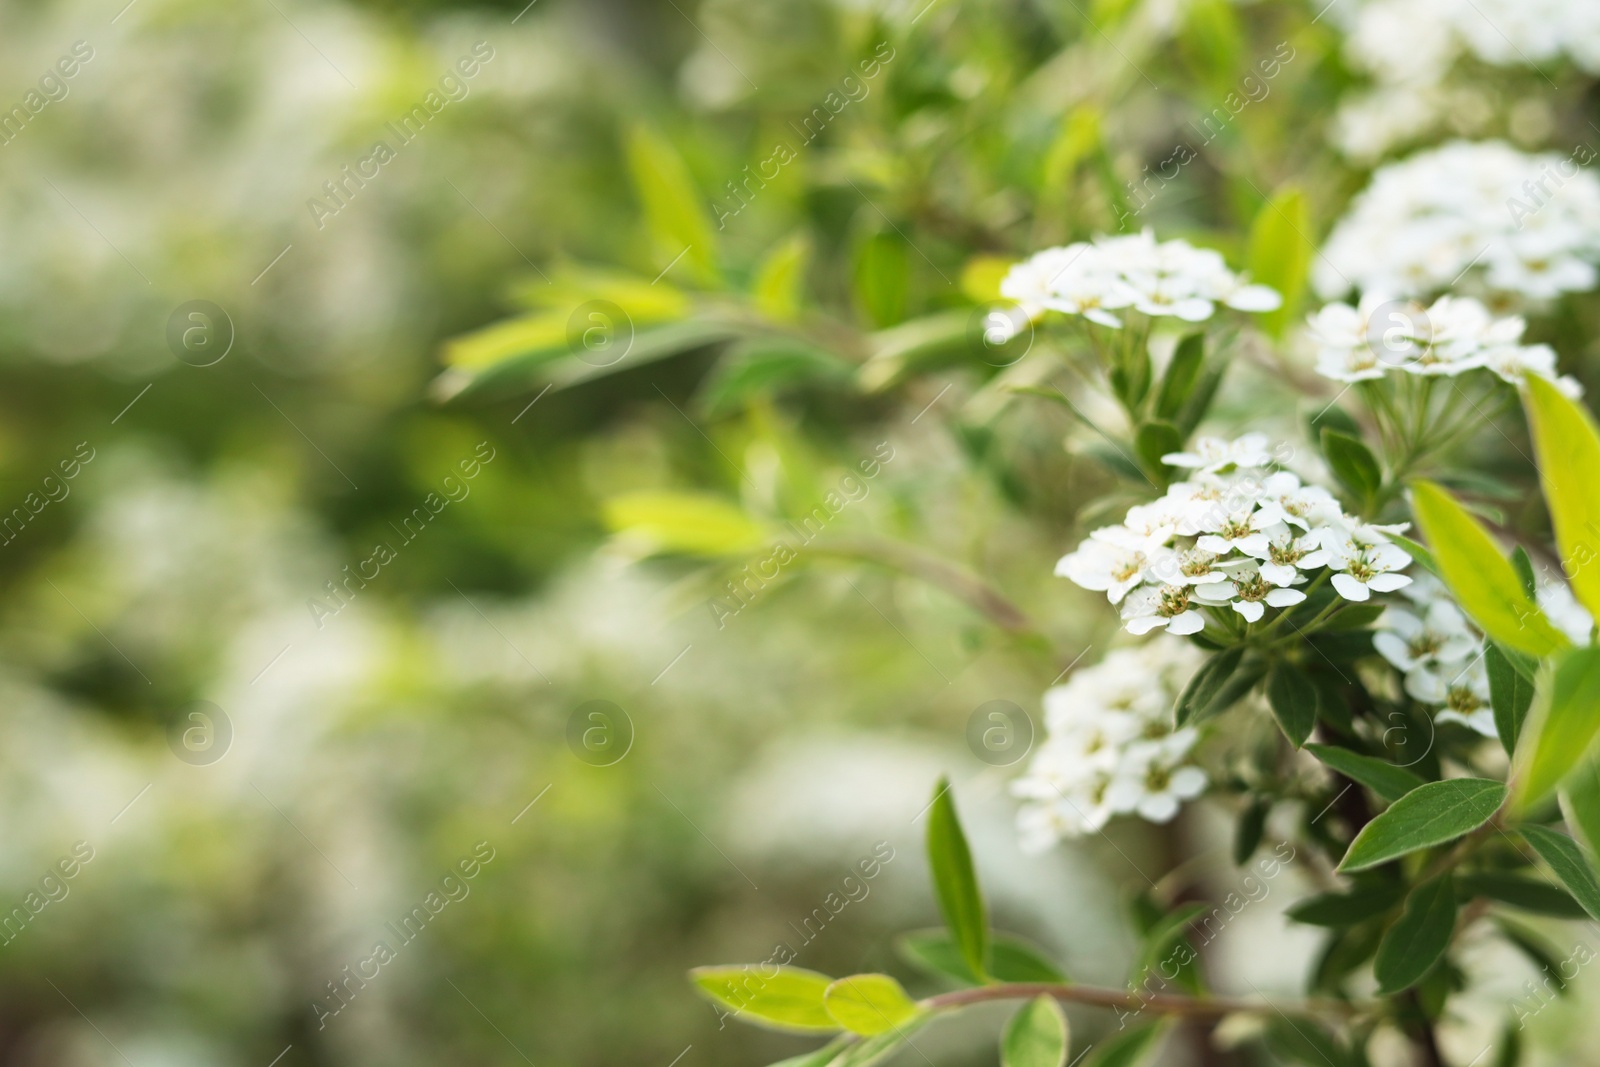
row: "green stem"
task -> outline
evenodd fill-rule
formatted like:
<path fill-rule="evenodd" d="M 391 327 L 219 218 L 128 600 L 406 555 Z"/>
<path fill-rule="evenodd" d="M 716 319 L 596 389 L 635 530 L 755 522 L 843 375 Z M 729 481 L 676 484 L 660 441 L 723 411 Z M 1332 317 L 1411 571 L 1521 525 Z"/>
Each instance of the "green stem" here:
<path fill-rule="evenodd" d="M 921 1002 L 921 1006 L 932 1011 L 946 1010 L 996 1000 L 1029 1000 L 1042 996 L 1049 996 L 1059 1001 L 1134 1012 L 1149 1011 L 1162 1015 L 1217 1019 L 1234 1013 L 1324 1015 L 1347 1017 L 1362 1012 L 1361 1006 L 1339 1001 L 1320 1000 L 1281 1005 L 1263 1000 L 1208 996 L 1194 997 L 1175 994 L 1144 995 L 1134 991 L 1058 983 L 1000 983 L 936 995 Z"/>

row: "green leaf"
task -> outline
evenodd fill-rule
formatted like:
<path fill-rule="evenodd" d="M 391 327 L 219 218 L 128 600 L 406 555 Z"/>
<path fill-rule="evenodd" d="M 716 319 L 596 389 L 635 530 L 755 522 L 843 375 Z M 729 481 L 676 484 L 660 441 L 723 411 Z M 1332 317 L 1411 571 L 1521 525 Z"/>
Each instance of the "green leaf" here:
<path fill-rule="evenodd" d="M 1068 1045 L 1068 1025 L 1064 1013 L 1054 999 L 1048 996 L 1040 996 L 1019 1009 L 1009 1022 L 1001 1038 L 1000 1055 L 1002 1067 L 1061 1067 L 1065 1062 Z"/>
<path fill-rule="evenodd" d="M 752 286 L 752 295 L 758 308 L 766 315 L 776 320 L 786 322 L 798 319 L 805 285 L 805 274 L 811 258 L 811 244 L 804 232 L 796 232 L 786 238 L 770 250 L 757 269 Z"/>
<path fill-rule="evenodd" d="M 988 976 L 1000 982 L 1040 982 L 1059 983 L 1067 981 L 1065 973 L 1038 947 L 1014 935 L 990 932 Z M 902 935 L 897 942 L 899 953 L 909 962 L 932 975 L 952 978 L 965 985 L 981 985 L 981 980 L 970 971 L 947 930 L 940 928 L 910 932 Z"/>
<path fill-rule="evenodd" d="M 898 1051 L 921 1026 L 931 1017 L 931 1013 L 922 1013 L 908 1020 L 897 1028 L 861 1040 L 849 1046 L 834 1060 L 830 1063 L 828 1067 L 867 1067 L 880 1063 Z"/>
<path fill-rule="evenodd" d="M 1428 548 L 1417 542 L 1399 534 L 1388 534 L 1389 539 L 1406 551 L 1412 558 L 1428 572 L 1436 577 L 1442 577 L 1438 564 L 1433 554 Z"/>
<path fill-rule="evenodd" d="M 1526 404 L 1546 501 L 1565 570 L 1577 599 L 1595 617 L 1600 619 L 1600 481 L 1600 432 L 1584 407 L 1562 394 L 1552 382 L 1531 373 L 1527 377 Z"/>
<path fill-rule="evenodd" d="M 1386 801 L 1394 802 L 1424 784 L 1424 779 L 1407 769 L 1373 757 L 1362 755 L 1346 749 L 1330 745 L 1312 744 L 1304 747 L 1320 761 L 1346 777 L 1370 789 Z"/>
<path fill-rule="evenodd" d="M 866 235 L 858 244 L 855 256 L 855 293 L 858 304 L 872 326 L 880 329 L 900 323 L 905 317 L 909 284 L 909 260 L 905 241 L 897 234 L 887 230 Z"/>
<path fill-rule="evenodd" d="M 1531 679 L 1519 672 L 1513 662 L 1498 645 L 1491 641 L 1486 643 L 1484 657 L 1490 690 L 1491 701 L 1497 733 L 1506 752 L 1513 755 L 1536 689 Z"/>
<path fill-rule="evenodd" d="M 1572 650 L 1559 659 L 1538 692 L 1539 697 L 1530 714 L 1514 770 L 1519 810 L 1524 810 L 1548 796 L 1583 757 L 1600 729 L 1600 648 L 1591 646 Z"/>
<path fill-rule="evenodd" d="M 1198 331 L 1181 338 L 1162 377 L 1155 404 L 1155 413 L 1158 419 L 1170 422 L 1177 418 L 1194 391 L 1204 364 L 1205 346 L 1205 331 Z"/>
<path fill-rule="evenodd" d="M 1191 718 L 1206 710 L 1238 667 L 1244 655 L 1244 647 L 1236 646 L 1213 655 L 1196 672 L 1177 699 L 1175 707 L 1175 718 L 1179 726 L 1186 724 Z"/>
<path fill-rule="evenodd" d="M 1147 471 L 1165 481 L 1167 471 L 1161 457 L 1182 450 L 1183 439 L 1176 427 L 1164 421 L 1155 421 L 1140 426 L 1135 439 L 1135 448 Z"/>
<path fill-rule="evenodd" d="M 1163 1021 L 1130 1028 L 1097 1043 L 1092 1052 L 1079 1061 L 1082 1067 L 1136 1067 L 1147 1062 L 1147 1058 L 1154 1053 L 1169 1028 L 1169 1024 Z"/>
<path fill-rule="evenodd" d="M 1321 434 L 1321 448 L 1335 476 L 1365 509 L 1375 498 L 1382 484 L 1382 472 L 1377 460 L 1367 446 L 1358 439 L 1326 427 Z"/>
<path fill-rule="evenodd" d="M 1489 637 L 1532 656 L 1543 657 L 1569 645 L 1566 637 L 1550 623 L 1540 608 L 1526 596 L 1516 571 L 1478 521 L 1436 485 L 1421 480 L 1412 486 L 1413 512 L 1427 536 L 1442 577 L 1462 607 Z"/>
<path fill-rule="evenodd" d="M 1196 383 L 1181 411 L 1173 421 L 1185 439 L 1191 434 L 1208 413 L 1213 400 L 1227 372 L 1229 364 L 1226 360 L 1214 358 L 1201 370 Z"/>
<path fill-rule="evenodd" d="M 1513 565 L 1522 581 L 1524 591 L 1530 599 L 1537 599 L 1537 578 L 1532 561 L 1525 547 L 1520 544 L 1513 548 L 1510 558 Z"/>
<path fill-rule="evenodd" d="M 1413 889 L 1408 897 L 1402 914 L 1383 936 L 1374 962 L 1374 973 L 1379 983 L 1379 995 L 1394 995 L 1416 984 L 1437 964 L 1448 948 L 1456 922 L 1457 902 L 1453 880 L 1448 873 Z"/>
<path fill-rule="evenodd" d="M 1174 951 L 1183 942 L 1189 928 L 1200 918 L 1220 909 L 1208 904 L 1196 902 L 1180 906 L 1171 911 L 1159 913 L 1145 933 L 1141 950 L 1131 970 L 1130 984 L 1137 986 L 1156 973 L 1167 974 L 1169 961 L 1182 954 Z M 1178 967 L 1182 968 L 1182 961 L 1178 961 Z"/>
<path fill-rule="evenodd" d="M 641 553 L 669 553 L 716 557 L 735 556 L 764 544 L 764 529 L 731 502 L 710 495 L 645 491 L 612 498 L 604 503 L 602 511 L 607 527 Z"/>
<path fill-rule="evenodd" d="M 1338 869 L 1347 872 L 1365 870 L 1414 851 L 1451 841 L 1486 823 L 1504 803 L 1507 793 L 1505 785 L 1499 782 L 1476 778 L 1459 778 L 1423 784 L 1401 797 L 1364 827 L 1352 843 Z"/>
<path fill-rule="evenodd" d="M 1523 911 L 1568 919 L 1583 918 L 1585 913 L 1581 905 L 1564 889 L 1549 882 L 1507 872 L 1481 872 L 1457 877 L 1458 890 L 1465 900 L 1481 896 Z"/>
<path fill-rule="evenodd" d="M 847 1046 L 851 1045 L 850 1035 L 842 1034 L 826 1045 L 812 1051 L 774 1063 L 769 1067 L 829 1067 Z"/>
<path fill-rule="evenodd" d="M 1286 1015 L 1279 1014 L 1267 1022 L 1266 1039 L 1269 1047 L 1278 1057 L 1308 1067 L 1339 1067 L 1349 1061 L 1347 1055 L 1319 1021 L 1303 1017 L 1293 1019 Z"/>
<path fill-rule="evenodd" d="M 1403 885 L 1391 881 L 1356 887 L 1347 892 L 1322 894 L 1302 900 L 1287 910 L 1288 917 L 1303 924 L 1325 927 L 1340 927 L 1351 926 L 1386 913 L 1402 900 L 1405 891 Z"/>
<path fill-rule="evenodd" d="M 828 1015 L 840 1026 L 858 1035 L 871 1036 L 898 1028 L 918 1014 L 920 1009 L 895 979 L 888 975 L 869 973 L 842 978 L 829 985 L 824 993 L 823 1002 Z"/>
<path fill-rule="evenodd" d="M 1296 749 L 1304 745 L 1316 723 L 1317 691 L 1313 682 L 1300 668 L 1285 659 L 1273 665 L 1268 675 L 1266 689 L 1269 705 L 1282 731 Z"/>
<path fill-rule="evenodd" d="M 981 978 L 985 976 L 988 935 L 986 914 L 967 842 L 955 809 L 948 780 L 940 779 L 928 818 L 926 844 L 930 869 L 941 911 L 951 935 L 971 973 Z"/>
<path fill-rule="evenodd" d="M 1047 195 L 1064 195 L 1067 191 L 1062 188 L 1073 176 L 1081 164 L 1090 158 L 1097 148 L 1101 139 L 1099 110 L 1093 104 L 1080 104 L 1068 114 L 1045 156 L 1041 178 L 1041 190 Z"/>
<path fill-rule="evenodd" d="M 1592 919 L 1600 920 L 1600 883 L 1596 879 L 1592 863 L 1577 843 L 1569 836 L 1542 826 L 1526 825 L 1519 828 L 1519 832 L 1553 871 Z"/>
<path fill-rule="evenodd" d="M 1283 304 L 1277 311 L 1259 317 L 1261 328 L 1274 337 L 1281 337 L 1287 325 L 1297 319 L 1297 308 L 1305 289 L 1309 265 L 1314 249 L 1310 242 L 1312 227 L 1305 195 L 1299 188 L 1291 186 L 1280 190 L 1260 210 L 1253 221 L 1249 242 L 1248 265 L 1253 281 L 1275 288 L 1283 298 Z"/>
<path fill-rule="evenodd" d="M 792 967 L 776 967 L 771 975 L 764 974 L 760 965 L 699 967 L 690 971 L 690 978 L 702 993 L 743 1021 L 776 1029 L 807 1033 L 833 1033 L 840 1029 L 824 1007 L 824 994 L 834 980 L 818 972 Z"/>
<path fill-rule="evenodd" d="M 698 402 L 707 414 L 714 416 L 738 409 L 754 398 L 767 396 L 779 391 L 809 384 L 825 385 L 844 390 L 850 390 L 855 369 L 854 365 L 801 339 L 783 336 L 766 336 L 744 340 L 730 347 L 701 387 Z"/>
<path fill-rule="evenodd" d="M 705 199 L 697 188 L 682 158 L 668 140 L 643 125 L 634 127 L 629 135 L 626 154 L 632 180 L 664 265 L 680 255 L 701 284 L 714 287 L 721 283 L 716 261 L 715 236 L 705 209 Z"/>
<path fill-rule="evenodd" d="M 1587 845 L 1592 853 L 1600 844 L 1600 755 L 1591 750 L 1567 778 L 1562 791 L 1562 810 L 1568 824 L 1577 838 Z"/>
<path fill-rule="evenodd" d="M 1236 866 L 1244 866 L 1257 850 L 1264 834 L 1266 820 L 1270 807 L 1264 798 L 1259 797 L 1251 801 L 1240 815 L 1236 823 L 1233 852 L 1233 860 Z"/>

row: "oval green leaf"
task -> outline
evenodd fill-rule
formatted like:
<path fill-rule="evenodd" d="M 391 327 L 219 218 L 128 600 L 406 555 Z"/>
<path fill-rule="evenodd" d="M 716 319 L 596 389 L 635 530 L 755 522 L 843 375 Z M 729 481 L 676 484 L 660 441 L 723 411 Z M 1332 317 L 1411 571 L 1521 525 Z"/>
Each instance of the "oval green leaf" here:
<path fill-rule="evenodd" d="M 1311 744 L 1304 747 L 1321 762 L 1348 778 L 1370 789 L 1385 800 L 1392 803 L 1425 783 L 1423 779 L 1411 771 L 1394 764 L 1332 745 Z"/>
<path fill-rule="evenodd" d="M 1479 778 L 1459 778 L 1424 784 L 1399 799 L 1365 826 L 1353 842 L 1339 866 L 1340 871 L 1353 872 L 1377 866 L 1417 850 L 1448 842 L 1483 825 L 1506 800 L 1507 790 L 1503 783 Z"/>
<path fill-rule="evenodd" d="M 1266 690 L 1270 708 L 1284 734 L 1295 748 L 1303 746 L 1315 726 L 1318 700 L 1316 687 L 1308 676 L 1297 666 L 1286 661 L 1280 661 L 1272 667 L 1268 676 Z"/>
<path fill-rule="evenodd" d="M 700 991 L 742 1021 L 774 1029 L 805 1033 L 833 1033 L 841 1029 L 825 1008 L 824 995 L 834 980 L 829 976 L 802 968 L 776 967 L 770 975 L 763 972 L 761 965 L 699 967 L 690 972 L 690 978 Z"/>
<path fill-rule="evenodd" d="M 1540 658 L 1569 645 L 1565 636 L 1551 624 L 1542 611 L 1526 594 L 1515 569 L 1478 522 L 1439 486 L 1421 480 L 1412 487 L 1413 512 L 1428 539 L 1438 570 L 1461 606 L 1492 639 Z"/>
<path fill-rule="evenodd" d="M 1519 832 L 1553 871 L 1591 918 L 1600 920 L 1600 882 L 1597 882 L 1591 861 L 1573 839 L 1564 834 L 1546 827 L 1530 825 L 1519 828 Z"/>
<path fill-rule="evenodd" d="M 1002 1067 L 1061 1067 L 1065 1063 L 1068 1046 L 1068 1023 L 1060 1007 L 1050 996 L 1040 996 L 1022 1007 L 1009 1022 L 1001 1038 L 1000 1055 Z"/>
<path fill-rule="evenodd" d="M 867 973 L 839 979 L 827 987 L 823 996 L 823 1003 L 828 1014 L 836 1024 L 854 1033 L 869 1037 L 897 1029 L 919 1013 L 919 1008 L 894 978 L 885 974 Z"/>
<path fill-rule="evenodd" d="M 1452 878 L 1447 874 L 1412 889 L 1400 918 L 1385 932 L 1374 961 L 1374 972 L 1379 982 L 1379 995 L 1394 995 L 1414 985 L 1427 975 L 1443 956 L 1450 942 L 1456 921 L 1457 907 L 1456 893 Z"/>

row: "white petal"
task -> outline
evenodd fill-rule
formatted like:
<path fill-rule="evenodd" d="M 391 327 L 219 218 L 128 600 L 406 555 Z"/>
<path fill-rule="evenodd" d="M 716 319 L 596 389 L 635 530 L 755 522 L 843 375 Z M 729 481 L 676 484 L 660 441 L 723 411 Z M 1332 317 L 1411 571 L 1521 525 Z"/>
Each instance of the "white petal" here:
<path fill-rule="evenodd" d="M 1232 604 L 1233 609 L 1239 614 L 1252 623 L 1260 620 L 1264 613 L 1264 608 L 1261 603 L 1253 601 L 1237 601 Z"/>
<path fill-rule="evenodd" d="M 1126 620 L 1126 629 L 1131 633 L 1137 635 L 1143 635 L 1158 627 L 1167 626 L 1168 620 L 1157 615 L 1151 615 L 1133 618 Z"/>
<path fill-rule="evenodd" d="M 1148 796 L 1138 804 L 1137 811 L 1146 820 L 1157 823 L 1166 823 L 1175 816 L 1179 808 L 1178 800 L 1168 793 L 1162 793 Z"/>
<path fill-rule="evenodd" d="M 1347 600 L 1363 602 L 1369 599 L 1370 593 L 1366 585 L 1347 574 L 1340 573 L 1333 576 L 1332 583 L 1337 592 Z"/>
<path fill-rule="evenodd" d="M 1237 290 L 1224 301 L 1228 306 L 1238 310 L 1256 312 L 1270 312 L 1278 309 L 1282 303 L 1282 298 L 1276 290 L 1263 285 L 1246 285 Z"/>
<path fill-rule="evenodd" d="M 1176 635 L 1186 635 L 1198 632 L 1204 628 L 1205 620 L 1200 613 L 1190 609 L 1171 619 L 1168 628 L 1169 632 Z"/>
<path fill-rule="evenodd" d="M 1273 590 L 1266 595 L 1265 601 L 1268 605 L 1276 607 L 1284 607 L 1302 603 L 1306 598 L 1306 594 L 1297 590 L 1281 588 Z"/>
<path fill-rule="evenodd" d="M 1370 588 L 1379 592 L 1389 592 L 1397 590 L 1411 584 L 1413 579 L 1408 576 L 1390 573 L 1378 574 L 1368 582 Z"/>
<path fill-rule="evenodd" d="M 1181 798 L 1189 799 L 1199 795 L 1206 788 L 1208 781 L 1206 774 L 1198 767 L 1186 766 L 1173 771 L 1169 783 L 1169 790 Z"/>

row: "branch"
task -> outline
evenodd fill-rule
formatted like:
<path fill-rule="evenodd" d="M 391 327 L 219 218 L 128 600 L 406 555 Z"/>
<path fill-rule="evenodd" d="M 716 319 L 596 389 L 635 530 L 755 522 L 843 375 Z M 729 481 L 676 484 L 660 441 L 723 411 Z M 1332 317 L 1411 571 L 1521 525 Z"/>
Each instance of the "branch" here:
<path fill-rule="evenodd" d="M 806 550 L 817 555 L 875 562 L 920 578 L 949 592 L 1007 632 L 1016 635 L 1037 635 L 1041 633 L 1037 625 L 1015 604 L 981 579 L 953 563 L 925 549 L 895 541 L 863 538 L 835 538 L 826 543 L 808 546 Z"/>
<path fill-rule="evenodd" d="M 1059 1001 L 1136 1012 L 1150 1010 L 1158 1014 L 1211 1020 L 1235 1013 L 1333 1014 L 1343 1016 L 1355 1015 L 1360 1009 L 1355 1005 L 1340 1001 L 1311 1001 L 1290 1005 L 1278 1005 L 1268 1001 L 1221 997 L 1193 997 L 1171 994 L 1142 995 L 1133 991 L 1054 983 L 1002 983 L 940 994 L 921 1002 L 930 1010 L 954 1008 L 992 1000 L 1032 999 L 1045 994 Z"/>

